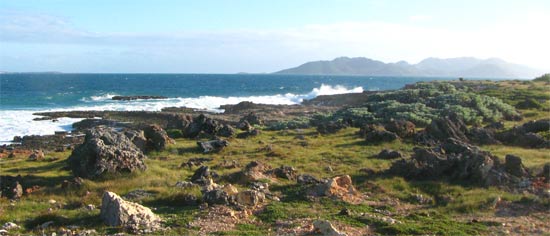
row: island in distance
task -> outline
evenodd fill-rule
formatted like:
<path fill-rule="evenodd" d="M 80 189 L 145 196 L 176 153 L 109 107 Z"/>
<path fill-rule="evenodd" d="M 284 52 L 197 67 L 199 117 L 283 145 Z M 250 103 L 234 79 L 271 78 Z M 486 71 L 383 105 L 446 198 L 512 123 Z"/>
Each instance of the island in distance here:
<path fill-rule="evenodd" d="M 447 77 L 497 78 L 531 78 L 542 73 L 538 70 L 526 66 L 510 63 L 497 58 L 481 59 L 470 57 L 464 57 L 444 59 L 429 57 L 416 64 L 410 64 L 405 61 L 401 61 L 394 63 L 388 63 L 363 57 L 340 57 L 330 61 L 318 61 L 308 62 L 297 67 L 286 69 L 276 72 L 276 74 L 341 75 L 360 75 L 383 76 L 424 76 Z"/>

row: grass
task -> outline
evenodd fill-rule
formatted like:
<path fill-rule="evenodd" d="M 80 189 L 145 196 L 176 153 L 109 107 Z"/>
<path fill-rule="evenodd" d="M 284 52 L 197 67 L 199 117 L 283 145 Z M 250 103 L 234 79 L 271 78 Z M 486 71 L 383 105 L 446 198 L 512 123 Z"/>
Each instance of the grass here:
<path fill-rule="evenodd" d="M 71 152 L 54 152 L 45 154 L 48 161 L 27 161 L 25 156 L 0 159 L 0 174 L 5 175 L 21 175 L 26 181 L 41 188 L 15 202 L 0 198 L 0 223 L 13 222 L 23 226 L 19 233 L 38 233 L 36 226 L 48 221 L 54 221 L 53 228 L 72 225 L 96 229 L 100 234 L 115 232 L 119 229 L 106 227 L 99 219 L 99 210 L 89 211 L 83 207 L 89 204 L 100 206 L 102 193 L 107 190 L 122 195 L 139 188 L 155 194 L 139 201 L 142 205 L 150 207 L 165 220 L 170 229 L 166 234 L 194 234 L 197 230 L 186 226 L 202 212 L 196 204 L 186 204 L 185 199 L 189 194 L 201 199 L 200 189 L 181 189 L 174 186 L 177 181 L 189 180 L 196 168 L 180 167 L 181 163 L 195 157 L 208 157 L 214 160 L 206 164 L 223 177 L 238 172 L 241 168 L 224 168 L 222 163 L 235 161 L 243 166 L 252 161 L 261 161 L 273 167 L 289 165 L 297 169 L 299 173 L 309 173 L 321 179 L 342 174 L 350 174 L 358 190 L 368 195 L 367 203 L 354 205 L 326 198 L 308 200 L 304 194 L 306 189 L 292 181 L 279 179 L 270 183 L 270 190 L 281 195 L 281 202 L 270 201 L 262 211 L 253 216 L 258 220 L 253 224 L 237 224 L 233 231 L 213 233 L 217 235 L 263 235 L 275 226 L 277 221 L 292 219 L 319 218 L 335 221 L 354 227 L 370 227 L 377 234 L 397 234 L 477 235 L 491 234 L 488 229 L 492 222 L 465 222 L 463 216 L 492 214 L 491 202 L 498 197 L 505 200 L 528 203 L 539 199 L 529 194 L 516 194 L 493 188 L 483 188 L 461 183 L 451 183 L 443 181 L 410 181 L 400 177 L 379 175 L 370 176 L 360 170 L 366 168 L 379 172 L 389 168 L 392 161 L 374 158 L 383 149 L 395 149 L 410 157 L 414 144 L 407 140 L 376 144 L 369 144 L 355 134 L 356 128 L 346 128 L 334 134 L 320 135 L 313 129 L 274 131 L 264 131 L 258 136 L 247 139 L 229 139 L 231 145 L 221 152 L 213 154 L 204 154 L 197 148 L 196 140 L 179 139 L 165 151 L 149 153 L 146 162 L 148 169 L 143 172 L 112 177 L 94 181 L 85 180 L 82 189 L 61 189 L 61 182 L 72 178 L 71 172 L 65 169 L 65 161 Z M 538 169 L 550 160 L 549 150 L 523 148 L 500 145 L 488 145 L 481 148 L 501 158 L 508 154 L 520 156 L 527 168 Z M 499 84 L 527 96 L 548 100 L 547 92 L 533 88 L 532 82 L 527 83 L 507 81 Z M 388 212 L 402 224 L 388 224 L 376 218 L 367 217 L 360 214 L 380 215 L 380 209 Z M 520 110 L 526 116 L 526 120 L 548 118 L 548 111 L 537 109 Z M 522 99 L 520 95 L 493 93 L 512 103 Z M 411 199 L 420 194 L 434 200 L 430 203 L 422 205 Z M 337 214 L 345 207 L 354 214 L 344 215 Z M 505 127 L 510 127 L 524 122 L 507 122 Z M 402 205 L 384 204 L 395 200 L 401 201 Z M 297 139 L 297 135 L 304 135 L 305 141 Z M 227 183 L 227 179 L 221 178 L 218 183 Z M 50 199 L 56 200 L 56 204 L 49 204 Z M 248 186 L 236 185 L 241 190 Z M 523 90 L 533 90 L 529 94 Z"/>

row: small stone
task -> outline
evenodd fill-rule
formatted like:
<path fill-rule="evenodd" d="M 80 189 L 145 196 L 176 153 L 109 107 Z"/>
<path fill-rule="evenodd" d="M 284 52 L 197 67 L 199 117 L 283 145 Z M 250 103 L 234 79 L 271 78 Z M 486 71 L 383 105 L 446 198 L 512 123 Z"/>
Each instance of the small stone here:
<path fill-rule="evenodd" d="M 92 204 L 88 204 L 86 207 L 87 210 L 92 211 L 96 209 L 95 205 Z"/>
<path fill-rule="evenodd" d="M 21 227 L 16 224 L 12 222 L 8 222 L 6 223 L 2 226 L 2 229 L 7 230 L 11 230 L 18 229 Z"/>
<path fill-rule="evenodd" d="M 53 199 L 51 199 L 47 202 L 52 205 L 57 203 L 57 201 Z"/>
<path fill-rule="evenodd" d="M 49 227 L 53 224 L 54 224 L 54 221 L 48 221 L 46 222 L 42 224 L 41 224 L 40 228 L 43 229 L 45 229 Z"/>
<path fill-rule="evenodd" d="M 323 220 L 315 220 L 313 223 L 315 233 L 318 233 L 319 235 L 326 236 L 347 236 L 347 234 L 339 232 L 329 221 Z"/>

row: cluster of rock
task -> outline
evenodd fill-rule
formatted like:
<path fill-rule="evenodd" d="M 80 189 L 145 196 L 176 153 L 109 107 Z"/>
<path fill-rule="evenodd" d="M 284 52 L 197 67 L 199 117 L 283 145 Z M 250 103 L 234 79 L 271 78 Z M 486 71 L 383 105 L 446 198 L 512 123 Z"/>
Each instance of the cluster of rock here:
<path fill-rule="evenodd" d="M 550 141 L 543 137 L 537 133 L 550 131 L 550 120 L 547 119 L 528 122 L 520 126 L 513 127 L 512 129 L 502 131 L 504 125 L 499 122 L 493 123 L 484 127 L 476 127 L 470 128 L 456 115 L 452 114 L 448 116 L 438 119 L 434 119 L 424 130 L 415 136 L 415 141 L 420 144 L 436 146 L 439 142 L 448 138 L 452 138 L 470 143 L 483 145 L 504 143 L 510 145 L 532 148 L 550 148 Z"/>
<path fill-rule="evenodd" d="M 415 148 L 413 156 L 409 159 L 404 159 L 394 162 L 389 171 L 391 173 L 403 176 L 407 178 L 422 179 L 437 179 L 448 178 L 455 181 L 466 181 L 469 183 L 475 183 L 487 186 L 505 185 L 519 183 L 523 179 L 529 177 L 529 173 L 522 164 L 520 157 L 508 155 L 505 163 L 501 163 L 499 159 L 488 152 L 454 138 L 449 138 L 438 146 L 433 148 Z"/>

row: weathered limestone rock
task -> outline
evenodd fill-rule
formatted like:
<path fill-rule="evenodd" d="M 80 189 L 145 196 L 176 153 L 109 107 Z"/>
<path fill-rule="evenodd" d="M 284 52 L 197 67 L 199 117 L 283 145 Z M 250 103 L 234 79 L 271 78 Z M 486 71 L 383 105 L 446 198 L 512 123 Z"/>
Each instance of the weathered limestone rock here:
<path fill-rule="evenodd" d="M 101 219 L 109 226 L 119 226 L 129 230 L 135 233 L 148 233 L 162 229 L 161 228 L 161 218 L 155 214 L 148 208 L 133 202 L 129 202 L 124 200 L 116 194 L 111 192 L 105 192 L 103 196 L 100 215 Z"/>
<path fill-rule="evenodd" d="M 163 129 L 159 126 L 155 124 L 151 125 L 150 125 L 144 129 L 144 134 L 147 139 L 147 147 L 151 150 L 161 151 L 165 149 L 168 144 L 175 143 L 175 141 L 169 137 L 164 129 Z"/>
<path fill-rule="evenodd" d="M 314 230 L 316 234 L 316 235 L 329 236 L 347 236 L 347 234 L 339 232 L 329 221 L 325 220 L 316 220 L 313 222 Z"/>
<path fill-rule="evenodd" d="M 145 170 L 146 166 L 143 160 L 147 157 L 142 152 L 142 151 L 123 134 L 108 128 L 99 127 L 87 131 L 84 143 L 76 147 L 68 159 L 69 166 L 75 176 L 86 178 L 95 178 L 107 174 L 127 172 L 132 172 L 140 170 Z"/>

